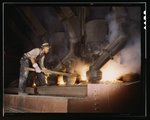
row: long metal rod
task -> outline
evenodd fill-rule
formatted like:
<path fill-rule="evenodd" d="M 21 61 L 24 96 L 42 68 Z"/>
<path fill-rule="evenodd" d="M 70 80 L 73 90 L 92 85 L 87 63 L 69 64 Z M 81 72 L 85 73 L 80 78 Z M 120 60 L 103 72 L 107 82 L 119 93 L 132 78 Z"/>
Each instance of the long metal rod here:
<path fill-rule="evenodd" d="M 55 71 L 47 70 L 46 72 L 49 74 L 54 74 L 66 76 L 70 77 L 73 76 L 77 76 L 77 74 L 66 73 L 62 72 Z M 25 70 L 31 71 L 35 71 L 35 69 L 33 68 L 25 67 Z M 42 72 L 44 72 L 43 70 Z"/>

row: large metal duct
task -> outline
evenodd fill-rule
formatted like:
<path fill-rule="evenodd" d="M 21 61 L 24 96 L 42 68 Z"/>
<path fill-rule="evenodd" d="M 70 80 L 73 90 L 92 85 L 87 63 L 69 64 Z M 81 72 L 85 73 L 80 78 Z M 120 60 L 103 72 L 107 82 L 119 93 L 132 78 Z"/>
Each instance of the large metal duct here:
<path fill-rule="evenodd" d="M 113 11 L 115 15 L 116 23 L 117 21 L 119 31 L 118 31 L 119 33 L 115 36 L 113 40 L 111 40 L 110 44 L 106 46 L 99 57 L 92 63 L 88 72 L 87 73 L 87 74 L 89 81 L 96 83 L 99 83 L 100 78 L 101 80 L 102 74 L 100 70 L 99 70 L 107 61 L 111 59 L 111 56 L 113 56 L 119 52 L 123 47 L 125 44 L 127 40 L 126 28 L 125 30 L 124 26 L 126 23 L 126 12 L 124 8 L 122 7 L 113 7 Z"/>
<path fill-rule="evenodd" d="M 87 36 L 86 39 L 86 43 L 92 42 L 96 42 L 100 43 L 101 42 L 105 39 L 105 36 L 107 32 L 108 27 L 107 29 L 107 24 L 106 20 L 102 19 L 96 19 L 98 20 L 94 20 L 87 22 L 85 27 Z"/>
<path fill-rule="evenodd" d="M 65 28 L 69 36 L 70 47 L 69 50 L 68 54 L 64 58 L 61 62 L 64 64 L 68 62 L 68 61 L 74 57 L 75 57 L 74 53 L 74 49 L 76 48 L 74 48 L 76 43 L 80 38 L 80 23 L 78 17 L 74 15 L 74 14 L 70 8 L 68 7 L 63 7 L 62 7 L 60 12 L 59 10 L 58 16 L 64 25 Z M 62 68 L 62 64 L 61 63 L 59 64 L 55 67 L 55 70 L 60 70 Z"/>
<path fill-rule="evenodd" d="M 105 44 L 103 44 L 106 38 L 107 32 L 107 24 L 106 20 L 102 19 L 96 19 L 98 20 L 93 20 L 88 22 L 87 24 L 86 22 L 85 28 L 86 34 L 85 47 L 84 54 L 81 56 L 83 56 L 87 59 L 92 62 L 93 61 L 92 57 L 93 58 L 92 56 L 99 53 L 104 45 Z"/>

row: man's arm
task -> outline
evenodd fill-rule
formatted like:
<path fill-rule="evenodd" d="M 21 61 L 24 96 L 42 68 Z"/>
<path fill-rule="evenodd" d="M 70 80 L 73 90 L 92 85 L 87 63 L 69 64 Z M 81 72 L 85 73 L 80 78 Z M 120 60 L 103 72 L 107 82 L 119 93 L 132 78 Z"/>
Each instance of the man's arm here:
<path fill-rule="evenodd" d="M 43 56 L 40 61 L 39 63 L 42 70 L 43 69 L 45 68 L 44 63 L 45 56 Z"/>
<path fill-rule="evenodd" d="M 44 66 L 44 62 L 45 56 L 43 56 L 40 61 L 39 63 L 42 70 L 43 73 L 44 71 L 44 74 L 49 74 L 49 70 Z"/>
<path fill-rule="evenodd" d="M 31 57 L 30 59 L 33 67 L 34 67 L 36 72 L 39 73 L 43 72 L 41 70 L 36 62 L 34 57 Z"/>
<path fill-rule="evenodd" d="M 35 60 L 35 58 L 33 57 L 30 58 L 32 65 L 35 63 L 36 63 Z"/>
<path fill-rule="evenodd" d="M 31 62 L 33 67 L 34 67 L 36 72 L 39 73 L 41 73 L 41 70 L 36 62 L 36 58 L 40 53 L 40 49 L 38 48 L 34 48 L 36 49 L 33 49 L 27 53 L 25 55 L 29 58 Z"/>

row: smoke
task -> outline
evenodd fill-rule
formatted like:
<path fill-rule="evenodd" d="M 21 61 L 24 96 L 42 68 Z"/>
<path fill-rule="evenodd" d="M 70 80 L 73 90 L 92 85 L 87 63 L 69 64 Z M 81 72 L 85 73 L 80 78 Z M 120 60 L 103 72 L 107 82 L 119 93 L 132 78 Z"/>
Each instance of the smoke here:
<path fill-rule="evenodd" d="M 108 27 L 109 29 L 108 40 L 110 44 L 116 37 L 117 39 L 117 37 L 119 34 L 119 27 L 115 18 L 116 17 L 115 14 L 111 13 L 107 15 L 106 18 L 107 23 L 108 21 Z"/>
<path fill-rule="evenodd" d="M 125 48 L 121 50 L 119 54 L 120 54 L 120 63 L 123 64 L 128 67 L 128 71 L 130 72 L 139 73 L 140 75 L 141 69 L 141 46 L 140 46 L 141 44 L 140 39 L 141 41 L 140 32 L 137 36 L 137 34 L 133 34 L 129 39 L 126 45 L 125 44 Z"/>
<path fill-rule="evenodd" d="M 114 60 L 113 61 L 120 65 L 124 70 L 125 73 L 139 73 L 140 75 L 141 69 L 141 36 L 140 31 L 137 26 L 140 26 L 140 22 L 139 24 L 138 21 L 136 21 L 132 22 L 130 18 L 128 18 L 128 26 L 126 26 L 128 31 L 128 39 L 126 44 L 122 50 L 114 56 Z M 120 33 L 119 26 L 116 19 L 115 14 L 111 13 L 106 18 L 107 22 L 108 20 L 109 34 L 108 39 L 109 43 L 113 42 L 118 36 Z M 109 64 L 109 65 L 113 64 L 113 63 Z M 110 61 L 108 62 L 110 63 Z"/>

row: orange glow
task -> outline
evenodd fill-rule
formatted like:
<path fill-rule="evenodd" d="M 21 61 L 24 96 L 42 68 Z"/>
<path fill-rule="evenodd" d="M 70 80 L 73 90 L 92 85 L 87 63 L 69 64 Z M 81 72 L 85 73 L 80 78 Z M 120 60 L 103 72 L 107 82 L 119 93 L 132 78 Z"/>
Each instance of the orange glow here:
<path fill-rule="evenodd" d="M 63 79 L 63 76 L 58 76 L 58 79 L 57 84 L 60 85 L 65 85 L 66 84 Z"/>
<path fill-rule="evenodd" d="M 87 78 L 86 73 L 89 69 L 89 65 L 87 64 L 86 64 L 80 60 L 79 59 L 76 63 L 75 68 L 74 68 L 78 75 L 79 73 L 81 81 L 87 81 Z"/>
<path fill-rule="evenodd" d="M 88 65 L 84 65 L 80 67 L 78 71 L 81 77 L 82 82 L 83 81 L 86 81 L 87 79 L 86 73 L 89 69 L 89 66 Z"/>
<path fill-rule="evenodd" d="M 45 83 L 48 84 L 48 79 L 47 81 L 48 78 L 47 74 L 46 76 L 45 74 Z"/>
<path fill-rule="evenodd" d="M 34 78 L 33 81 L 32 87 L 36 87 L 36 82 L 35 84 L 36 78 Z"/>
<path fill-rule="evenodd" d="M 34 87 L 36 87 L 36 83 L 34 81 L 33 86 Z"/>
<path fill-rule="evenodd" d="M 130 72 L 128 68 L 122 64 L 120 64 L 120 63 L 113 60 L 109 60 L 101 69 L 102 73 L 102 77 L 101 81 L 118 82 L 117 81 L 117 79 L 121 76 Z"/>

